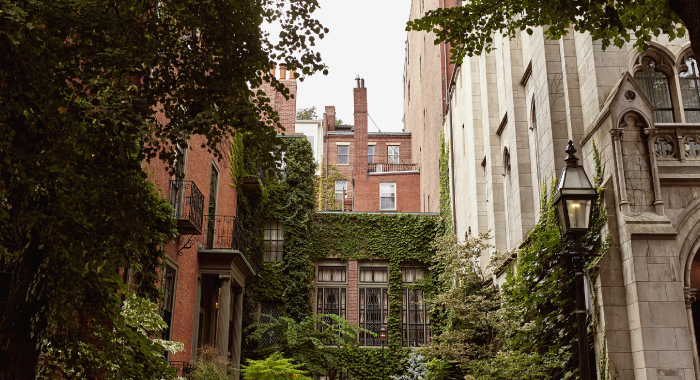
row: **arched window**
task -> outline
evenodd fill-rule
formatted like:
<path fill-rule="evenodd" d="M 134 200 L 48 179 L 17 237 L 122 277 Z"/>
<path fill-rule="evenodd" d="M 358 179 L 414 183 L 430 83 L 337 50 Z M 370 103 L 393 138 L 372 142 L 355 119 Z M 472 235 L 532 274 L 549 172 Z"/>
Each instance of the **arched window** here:
<path fill-rule="evenodd" d="M 700 123 L 700 73 L 697 62 L 693 56 L 686 59 L 687 71 L 679 73 L 679 77 L 682 97 L 686 122 L 691 123 Z"/>
<path fill-rule="evenodd" d="M 645 94 L 652 102 L 656 108 L 655 115 L 655 122 L 660 123 L 674 123 L 673 109 L 670 90 L 668 77 L 665 73 L 656 70 L 656 62 L 651 57 L 644 57 L 642 60 L 642 70 L 635 73 L 635 79 Z"/>

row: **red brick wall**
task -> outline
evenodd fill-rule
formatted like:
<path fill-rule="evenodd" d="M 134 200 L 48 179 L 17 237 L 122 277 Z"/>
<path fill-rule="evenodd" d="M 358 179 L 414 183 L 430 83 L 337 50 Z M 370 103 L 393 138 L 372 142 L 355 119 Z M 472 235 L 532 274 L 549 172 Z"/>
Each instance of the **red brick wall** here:
<path fill-rule="evenodd" d="M 348 263 L 348 287 L 347 310 L 347 320 L 352 324 L 358 326 L 358 262 L 355 260 L 350 260 Z"/>
<path fill-rule="evenodd" d="M 194 321 L 198 265 L 197 248 L 196 241 L 190 248 L 178 253 L 179 245 L 184 244 L 186 237 L 182 236 L 165 245 L 167 256 L 176 264 L 177 274 L 171 340 L 184 343 L 184 351 L 170 356 L 170 360 L 190 362 L 191 355 L 193 334 L 195 330 Z M 215 162 L 219 172 L 217 207 L 216 214 L 235 216 L 237 195 L 229 173 L 230 161 L 226 153 L 224 160 L 214 160 L 213 155 L 200 146 L 199 141 L 203 137 L 193 136 L 187 155 L 187 163 L 185 180 L 192 181 L 205 197 L 204 214 L 208 214 L 208 210 L 210 194 L 210 181 L 212 162 Z M 165 199 L 169 199 L 170 183 L 171 178 L 164 163 L 160 161 L 154 161 L 148 164 L 144 164 L 144 170 L 148 175 L 150 181 L 154 183 L 157 189 Z M 219 148 L 225 153 L 230 152 L 230 143 L 225 143 Z"/>
<path fill-rule="evenodd" d="M 421 212 L 420 195 L 420 174 L 415 172 L 400 173 L 402 174 L 394 173 L 386 174 L 382 173 L 374 174 L 366 174 L 362 180 L 362 186 L 357 186 L 358 181 L 356 176 L 355 201 L 353 211 L 364 212 L 375 212 L 380 211 L 380 183 L 385 183 L 392 182 L 396 184 L 396 212 Z"/>
<path fill-rule="evenodd" d="M 286 64 L 281 64 L 278 77 L 276 66 L 272 68 L 270 74 L 276 76 L 285 86 L 290 92 L 290 98 L 286 99 L 282 94 L 274 90 L 267 81 L 260 88 L 269 96 L 271 106 L 279 114 L 280 122 L 285 129 L 284 131 L 277 129 L 278 132 L 283 132 L 286 134 L 295 134 L 296 106 L 297 84 L 295 71 L 286 72 Z"/>

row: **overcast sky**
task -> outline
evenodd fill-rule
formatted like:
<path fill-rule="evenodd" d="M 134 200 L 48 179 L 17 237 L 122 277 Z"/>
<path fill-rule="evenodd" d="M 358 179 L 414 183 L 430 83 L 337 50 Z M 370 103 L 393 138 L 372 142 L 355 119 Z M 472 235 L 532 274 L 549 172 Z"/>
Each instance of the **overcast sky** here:
<path fill-rule="evenodd" d="M 410 10 L 410 1 L 357 0 L 351 1 L 327 0 L 319 0 L 321 9 L 313 13 L 330 32 L 317 43 L 317 50 L 321 55 L 324 62 L 329 68 L 328 76 L 317 74 L 298 83 L 297 109 L 316 106 L 319 119 L 326 106 L 336 106 L 336 118 L 340 118 L 347 124 L 353 124 L 353 90 L 356 74 L 365 79 L 368 99 L 368 113 L 380 129 L 385 132 L 402 130 L 403 69 L 406 37 L 405 26 Z M 369 120 L 369 131 L 376 131 L 373 122 Z"/>

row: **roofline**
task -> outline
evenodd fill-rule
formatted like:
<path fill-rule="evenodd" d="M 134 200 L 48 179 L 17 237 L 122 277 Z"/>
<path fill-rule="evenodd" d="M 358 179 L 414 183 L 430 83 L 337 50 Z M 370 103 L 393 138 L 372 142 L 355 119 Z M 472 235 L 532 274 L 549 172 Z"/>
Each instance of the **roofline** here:
<path fill-rule="evenodd" d="M 438 212 L 398 212 L 394 211 L 374 212 L 345 211 L 315 211 L 315 213 L 320 214 L 377 214 L 400 215 L 412 215 L 433 216 L 438 216 Z"/>

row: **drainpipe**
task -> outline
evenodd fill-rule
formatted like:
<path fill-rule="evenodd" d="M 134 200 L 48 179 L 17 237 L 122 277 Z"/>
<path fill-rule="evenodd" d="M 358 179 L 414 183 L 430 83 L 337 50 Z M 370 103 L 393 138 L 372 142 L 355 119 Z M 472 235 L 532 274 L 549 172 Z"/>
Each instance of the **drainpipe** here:
<path fill-rule="evenodd" d="M 324 193 L 324 200 L 325 202 L 324 207 L 324 211 L 328 211 L 327 206 L 328 202 L 327 197 L 327 189 L 328 185 L 327 181 L 328 177 L 328 148 L 327 127 L 324 132 L 325 136 L 325 160 L 324 158 L 325 164 L 325 188 L 323 189 Z M 326 126 L 328 122 L 326 118 Z"/>
<path fill-rule="evenodd" d="M 452 173 L 450 180 L 450 184 L 452 196 L 451 204 L 453 224 L 453 232 L 456 237 L 457 223 L 455 208 L 455 203 L 456 197 L 454 183 L 454 161 L 453 138 L 453 124 L 452 117 L 451 100 L 451 96 L 448 96 L 448 110 L 449 116 L 450 138 L 450 173 Z"/>

